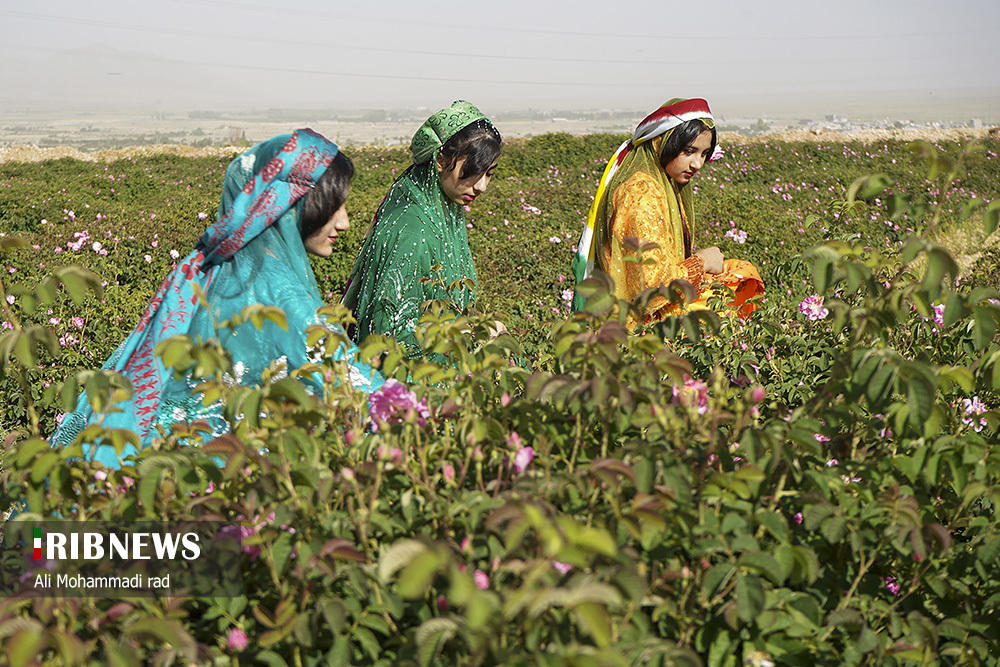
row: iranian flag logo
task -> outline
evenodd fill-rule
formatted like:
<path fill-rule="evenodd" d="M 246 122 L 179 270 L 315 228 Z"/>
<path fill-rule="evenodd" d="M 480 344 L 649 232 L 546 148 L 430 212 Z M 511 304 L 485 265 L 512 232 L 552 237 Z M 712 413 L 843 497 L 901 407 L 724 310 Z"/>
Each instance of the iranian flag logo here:
<path fill-rule="evenodd" d="M 34 532 L 34 559 L 42 559 L 42 546 L 41 527 L 35 527 Z"/>

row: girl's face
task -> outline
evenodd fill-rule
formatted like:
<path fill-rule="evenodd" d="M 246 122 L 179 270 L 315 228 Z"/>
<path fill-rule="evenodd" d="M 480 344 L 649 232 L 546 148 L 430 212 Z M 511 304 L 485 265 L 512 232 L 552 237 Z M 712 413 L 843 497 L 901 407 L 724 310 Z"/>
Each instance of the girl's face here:
<path fill-rule="evenodd" d="M 305 248 L 308 253 L 322 257 L 329 257 L 332 253 L 332 248 L 339 234 L 349 229 L 349 220 L 345 204 L 340 207 L 330 218 L 326 223 L 305 239 L 304 244 Z"/>
<path fill-rule="evenodd" d="M 445 170 L 439 155 L 436 165 L 440 176 L 442 188 L 447 198 L 454 202 L 464 206 L 470 205 L 478 195 L 482 194 L 487 188 L 497 164 L 496 160 L 485 172 L 461 178 L 462 169 L 466 161 L 466 157 L 459 158 L 452 169 Z"/>
<path fill-rule="evenodd" d="M 667 175 L 677 183 L 682 185 L 688 183 L 702 167 L 710 156 L 712 133 L 707 129 L 700 134 L 673 159 L 664 168 Z"/>

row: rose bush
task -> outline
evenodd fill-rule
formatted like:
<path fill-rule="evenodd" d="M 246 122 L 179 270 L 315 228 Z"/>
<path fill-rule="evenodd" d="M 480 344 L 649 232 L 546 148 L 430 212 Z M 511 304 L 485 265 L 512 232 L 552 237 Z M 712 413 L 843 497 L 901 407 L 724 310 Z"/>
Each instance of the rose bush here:
<path fill-rule="evenodd" d="M 81 450 L 53 451 L 43 439 L 80 384 L 106 405 L 126 391 L 102 373 L 82 373 L 61 386 L 56 374 L 90 363 L 58 337 L 104 325 L 122 281 L 104 273 L 121 259 L 124 235 L 104 254 L 86 255 L 91 270 L 65 269 L 28 290 L 22 275 L 44 276 L 27 222 L 27 247 L 1 241 L 13 272 L 0 281 L 7 327 L 0 342 L 12 429 L 0 479 L 0 504 L 26 498 L 31 510 L 6 530 L 45 516 L 125 520 L 197 517 L 242 525 L 244 593 L 238 598 L 0 599 L 0 650 L 12 664 L 306 664 L 883 665 L 998 665 L 1000 454 L 997 450 L 1000 294 L 960 267 L 936 234 L 974 229 L 992 243 L 1000 205 L 957 191 L 956 178 L 996 198 L 996 154 L 967 150 L 952 158 L 919 144 L 912 151 L 929 180 L 890 185 L 900 174 L 845 180 L 812 210 L 796 200 L 809 188 L 781 184 L 742 163 L 746 148 L 726 147 L 734 172 L 715 172 L 722 207 L 730 206 L 729 180 L 765 186 L 745 209 L 781 217 L 740 218 L 749 238 L 738 249 L 759 262 L 769 290 L 758 311 L 746 321 L 700 312 L 678 315 L 631 333 L 623 325 L 628 308 L 642 309 L 648 294 L 631 304 L 617 302 L 602 279 L 588 283 L 586 311 L 569 318 L 561 297 L 571 244 L 601 163 L 598 155 L 547 168 L 531 190 L 522 181 L 556 154 L 589 145 L 556 135 L 509 149 L 510 171 L 470 220 L 476 248 L 522 248 L 479 256 L 483 281 L 479 312 L 458 312 L 446 302 L 428 304 L 418 336 L 448 364 L 406 359 L 394 341 L 372 336 L 360 349 L 393 383 L 371 403 L 338 380 L 345 367 L 331 357 L 298 372 L 324 371 L 324 392 L 310 396 L 293 377 L 260 387 L 230 387 L 222 380 L 228 361 L 209 342 L 171 341 L 170 358 L 200 357 L 205 392 L 224 400 L 234 431 L 206 443 L 202 424 L 181 425 L 118 472 L 77 460 Z M 786 162 L 850 171 L 822 147 L 770 147 Z M 93 428 L 84 434 L 123 446 L 129 434 Z M 705 224 L 705 240 L 722 245 L 729 226 Z M 165 264 L 169 252 L 149 242 L 136 249 Z M 489 337 L 497 309 L 514 334 Z M 556 190 L 563 197 L 558 222 L 545 203 Z M 862 148 L 843 148 L 846 161 L 858 160 Z M 667 298 L 683 298 L 686 287 L 672 284 Z M 192 217 L 207 206 L 201 201 L 184 204 Z M 371 173 L 393 169 L 391 152 Z M 343 322 L 348 315 L 332 306 L 326 314 Z M 919 227 L 924 237 L 896 231 Z"/>

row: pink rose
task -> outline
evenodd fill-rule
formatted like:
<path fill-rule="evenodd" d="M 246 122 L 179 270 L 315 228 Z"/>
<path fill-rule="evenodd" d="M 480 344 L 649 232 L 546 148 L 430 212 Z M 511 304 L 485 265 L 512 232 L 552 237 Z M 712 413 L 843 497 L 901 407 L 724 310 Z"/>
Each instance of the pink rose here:
<path fill-rule="evenodd" d="M 241 652 L 248 646 L 248 637 L 242 629 L 238 628 L 232 628 L 229 632 L 227 638 L 227 649 L 230 651 Z"/>
<path fill-rule="evenodd" d="M 531 446 L 521 448 L 515 455 L 514 464 L 515 469 L 519 474 L 524 472 L 524 471 L 534 458 L 534 451 Z"/>
<path fill-rule="evenodd" d="M 380 425 L 403 420 L 407 412 L 412 409 L 416 412 L 418 424 L 422 426 L 426 424 L 426 420 L 429 416 L 429 410 L 425 400 L 418 401 L 415 392 L 408 390 L 404 384 L 393 378 L 388 378 L 380 389 L 371 393 L 369 397 L 370 407 L 369 413 L 372 420 L 372 431 L 377 432 Z"/>

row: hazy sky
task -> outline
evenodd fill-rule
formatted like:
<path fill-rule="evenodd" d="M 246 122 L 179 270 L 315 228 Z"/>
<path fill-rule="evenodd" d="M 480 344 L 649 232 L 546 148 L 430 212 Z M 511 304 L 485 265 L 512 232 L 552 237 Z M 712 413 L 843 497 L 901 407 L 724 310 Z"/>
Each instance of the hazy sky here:
<path fill-rule="evenodd" d="M 724 0 L 683 3 L 660 0 L 496 1 L 490 2 L 398 0 L 355 2 L 288 0 L 266 4 L 258 0 L 0 0 L 0 109 L 57 103 L 68 107 L 257 108 L 341 108 L 442 107 L 456 98 L 470 99 L 485 109 L 562 108 L 651 108 L 670 96 L 704 97 L 718 107 L 718 100 L 767 100 L 810 95 L 866 92 L 876 99 L 906 90 L 940 100 L 958 88 L 994 98 L 1000 87 L 1000 0 L 841 0 L 818 3 L 807 0 Z"/>

